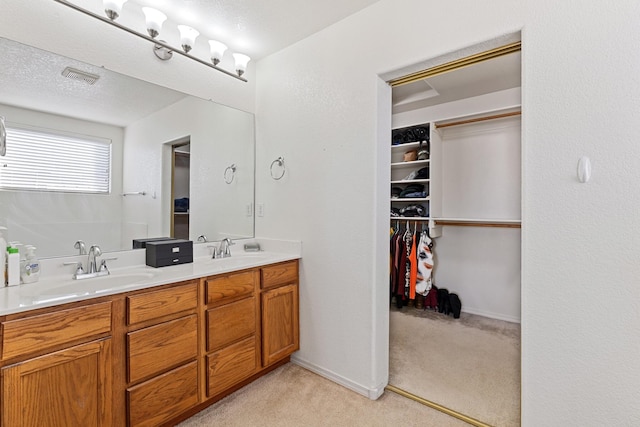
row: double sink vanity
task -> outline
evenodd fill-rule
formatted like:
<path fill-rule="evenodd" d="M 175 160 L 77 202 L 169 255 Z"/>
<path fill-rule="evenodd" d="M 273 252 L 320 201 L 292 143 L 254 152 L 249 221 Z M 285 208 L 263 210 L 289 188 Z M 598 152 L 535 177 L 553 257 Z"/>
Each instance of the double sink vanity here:
<path fill-rule="evenodd" d="M 39 282 L 12 288 L 0 288 L 0 427 L 36 425 L 93 426 L 145 426 L 174 425 L 288 361 L 291 354 L 299 348 L 298 312 L 298 262 L 301 251 L 266 251 L 259 252 L 234 252 L 230 258 L 215 259 L 200 253 L 192 263 L 156 269 L 136 262 L 137 253 L 128 264 L 111 267 L 111 275 L 84 280 L 71 280 L 71 274 L 44 276 Z"/>

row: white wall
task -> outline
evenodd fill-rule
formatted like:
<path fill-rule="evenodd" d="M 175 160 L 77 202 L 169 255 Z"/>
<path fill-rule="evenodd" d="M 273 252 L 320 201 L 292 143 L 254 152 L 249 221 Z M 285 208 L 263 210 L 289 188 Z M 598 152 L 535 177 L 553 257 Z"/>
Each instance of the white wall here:
<path fill-rule="evenodd" d="M 16 125 L 26 125 L 51 130 L 107 139 L 112 142 L 111 193 L 97 195 L 54 192 L 24 191 L 0 191 L 0 224 L 8 227 L 8 239 L 37 246 L 37 256 L 46 257 L 77 254 L 74 244 L 77 240 L 84 240 L 88 248 L 93 244 L 98 244 L 103 251 L 114 251 L 120 249 L 122 196 L 122 168 L 123 128 L 97 123 L 0 104 L 0 115 L 7 117 L 7 126 Z"/>
<path fill-rule="evenodd" d="M 305 245 L 301 271 L 301 351 L 295 356 L 298 361 L 363 393 L 375 397 L 388 381 L 388 231 L 390 107 L 390 89 L 381 84 L 378 74 L 506 33 L 518 31 L 521 24 L 520 9 L 511 2 L 499 1 L 492 10 L 504 7 L 503 14 L 489 13 L 484 5 L 470 1 L 451 3 L 404 0 L 400 1 L 383 1 L 258 63 L 257 124 L 257 203 L 266 202 L 265 218 L 257 218 L 257 236 L 301 239 Z M 281 182 L 268 179 L 268 163 L 279 155 L 285 155 L 289 173 Z M 460 26 L 443 19 L 432 19 L 436 16 L 456 16 Z M 279 74 L 282 69 L 287 69 L 286 79 Z"/>
<path fill-rule="evenodd" d="M 149 195 L 126 197 L 123 206 L 123 221 L 125 228 L 123 243 L 130 245 L 133 238 L 168 236 L 170 232 L 171 186 L 171 143 L 190 141 L 189 195 L 190 199 L 189 232 L 191 239 L 195 241 L 198 235 L 205 234 L 209 240 L 219 240 L 225 237 L 240 238 L 253 236 L 253 217 L 247 214 L 247 206 L 253 204 L 254 132 L 254 120 L 252 114 L 193 97 L 188 97 L 125 128 L 123 172 L 123 186 L 126 191 L 145 191 Z M 235 178 L 231 184 L 226 184 L 223 179 L 225 168 L 234 163 L 237 167 Z"/>
<path fill-rule="evenodd" d="M 604 1 L 496 0 L 491 2 L 416 0 L 385 0 L 258 63 L 257 94 L 252 83 L 235 82 L 192 64 L 150 66 L 147 42 L 135 41 L 51 1 L 6 0 L 0 18 L 0 35 L 176 89 L 251 111 L 255 93 L 257 101 L 258 160 L 257 199 L 266 204 L 265 216 L 257 221 L 259 236 L 302 239 L 305 247 L 301 273 L 301 359 L 355 387 L 377 392 L 387 381 L 388 335 L 385 231 L 388 199 L 388 138 L 390 126 L 390 91 L 376 76 L 505 34 L 523 30 L 523 276 L 522 417 L 524 426 L 605 425 L 635 425 L 640 415 L 640 347 L 636 338 L 640 332 L 640 288 L 636 283 L 640 272 L 634 231 L 640 228 L 640 201 L 633 183 L 640 179 L 640 171 L 635 166 L 640 147 L 635 141 L 640 81 L 636 77 L 640 68 L 638 19 L 640 4 L 634 0 Z M 589 184 L 578 184 L 575 178 L 576 161 L 583 154 L 594 160 L 594 178 Z M 270 180 L 267 166 L 279 155 L 286 156 L 288 176 L 277 182 Z M 256 81 L 249 66 L 250 82 Z"/>
<path fill-rule="evenodd" d="M 378 82 L 377 75 L 522 29 L 523 50 L 523 203 L 522 418 L 524 426 L 603 425 L 634 425 L 640 416 L 639 380 L 640 372 L 638 262 L 633 231 L 640 227 L 640 201 L 630 184 L 640 179 L 640 171 L 632 166 L 640 151 L 633 139 L 640 92 L 637 19 L 638 3 L 628 0 L 605 5 L 601 2 L 505 1 L 484 2 L 458 1 L 385 0 L 258 63 L 257 120 L 257 199 L 267 204 L 265 217 L 257 220 L 257 236 L 303 239 L 305 249 L 301 270 L 301 349 L 296 360 L 365 393 L 375 395 L 387 381 L 388 339 L 386 256 L 388 235 L 381 218 L 387 215 L 389 111 L 378 103 L 389 103 L 389 91 Z M 593 157 L 595 178 L 589 184 L 579 184 L 575 177 L 577 159 L 584 154 Z M 268 179 L 268 163 L 280 154 L 288 160 L 288 176 L 278 183 Z"/>
<path fill-rule="evenodd" d="M 640 154 L 637 138 L 640 57 L 639 2 L 628 0 L 605 4 L 599 1 L 563 2 L 531 0 L 526 3 L 526 23 L 523 31 L 524 59 L 523 88 L 524 170 L 522 354 L 523 395 L 523 417 L 527 425 L 637 425 L 640 421 L 640 286 L 640 264 L 637 251 L 640 199 L 635 184 L 640 178 L 640 170 L 634 165 Z M 580 184 L 576 178 L 577 160 L 585 154 L 593 160 L 593 179 L 587 184 Z"/>

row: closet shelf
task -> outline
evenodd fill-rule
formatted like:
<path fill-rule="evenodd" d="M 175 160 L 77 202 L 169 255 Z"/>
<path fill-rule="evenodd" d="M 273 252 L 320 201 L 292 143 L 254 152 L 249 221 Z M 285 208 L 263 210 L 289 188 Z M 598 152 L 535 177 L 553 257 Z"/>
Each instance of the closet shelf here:
<path fill-rule="evenodd" d="M 420 160 L 404 162 L 399 162 L 391 163 L 391 167 L 394 168 L 405 168 L 414 167 L 418 165 L 425 165 L 430 163 L 429 159 L 425 160 Z"/>
<path fill-rule="evenodd" d="M 391 145 L 391 149 L 393 150 L 397 150 L 406 149 L 404 150 L 418 148 L 420 144 L 420 142 L 410 142 L 412 143 L 407 143 L 395 145 Z M 423 145 L 427 145 L 424 143 L 423 141 Z"/>
<path fill-rule="evenodd" d="M 397 180 L 391 181 L 391 184 L 405 184 L 422 183 L 426 183 L 430 182 L 430 179 L 415 179 L 413 180 Z"/>
<path fill-rule="evenodd" d="M 392 198 L 389 200 L 393 203 L 394 202 L 423 202 L 428 201 L 431 199 L 428 197 L 424 197 L 426 198 Z"/>
<path fill-rule="evenodd" d="M 433 218 L 427 217 L 395 217 L 391 216 L 390 219 L 390 220 L 395 221 L 428 221 L 432 219 Z"/>

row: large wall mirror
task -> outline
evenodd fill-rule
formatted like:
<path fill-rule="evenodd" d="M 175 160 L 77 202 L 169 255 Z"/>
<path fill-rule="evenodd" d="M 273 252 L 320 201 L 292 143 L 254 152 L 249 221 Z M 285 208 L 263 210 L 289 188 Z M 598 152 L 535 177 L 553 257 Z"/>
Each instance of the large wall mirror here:
<path fill-rule="evenodd" d="M 254 219 L 253 215 L 255 154 L 254 119 L 252 114 L 178 92 L 0 37 L 0 86 L 0 116 L 4 116 L 8 129 L 35 129 L 59 135 L 108 141 L 111 147 L 109 190 L 102 193 L 3 188 L 2 178 L 17 167 L 9 158 L 12 148 L 9 141 L 6 157 L 0 157 L 0 224 L 7 227 L 8 240 L 36 246 L 40 257 L 70 256 L 79 252 L 74 246 L 76 241 L 99 245 L 104 252 L 132 249 L 132 239 L 168 236 L 172 233 L 173 215 L 180 213 L 180 221 L 188 221 L 188 237 L 195 242 L 200 234 L 213 241 L 228 237 L 235 239 L 254 237 Z M 175 145 L 189 141 L 190 164 L 188 197 L 175 197 L 171 182 L 175 174 L 172 156 Z M 88 169 L 92 159 L 78 159 Z"/>

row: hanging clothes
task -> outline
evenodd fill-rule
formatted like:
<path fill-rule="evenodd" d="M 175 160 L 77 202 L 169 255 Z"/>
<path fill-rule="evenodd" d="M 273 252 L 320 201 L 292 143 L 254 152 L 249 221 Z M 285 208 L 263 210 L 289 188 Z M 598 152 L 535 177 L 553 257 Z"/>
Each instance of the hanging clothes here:
<path fill-rule="evenodd" d="M 410 300 L 414 300 L 416 295 L 416 290 L 418 266 L 418 261 L 416 249 L 416 234 L 414 230 L 412 239 L 410 255 L 409 254 L 410 272 L 409 297 Z"/>
<path fill-rule="evenodd" d="M 432 273 L 434 265 L 432 247 L 433 249 L 433 242 L 429 235 L 427 230 L 423 230 L 420 237 L 417 252 L 417 267 L 418 271 L 416 287 L 416 292 L 424 296 L 427 296 L 432 287 Z"/>
<path fill-rule="evenodd" d="M 413 240 L 413 236 L 410 229 L 408 222 L 407 224 L 407 229 L 403 237 L 405 248 L 404 247 L 406 256 L 405 260 L 405 266 L 404 297 L 407 302 L 410 294 L 411 272 L 411 264 L 410 257 L 412 244 Z"/>

